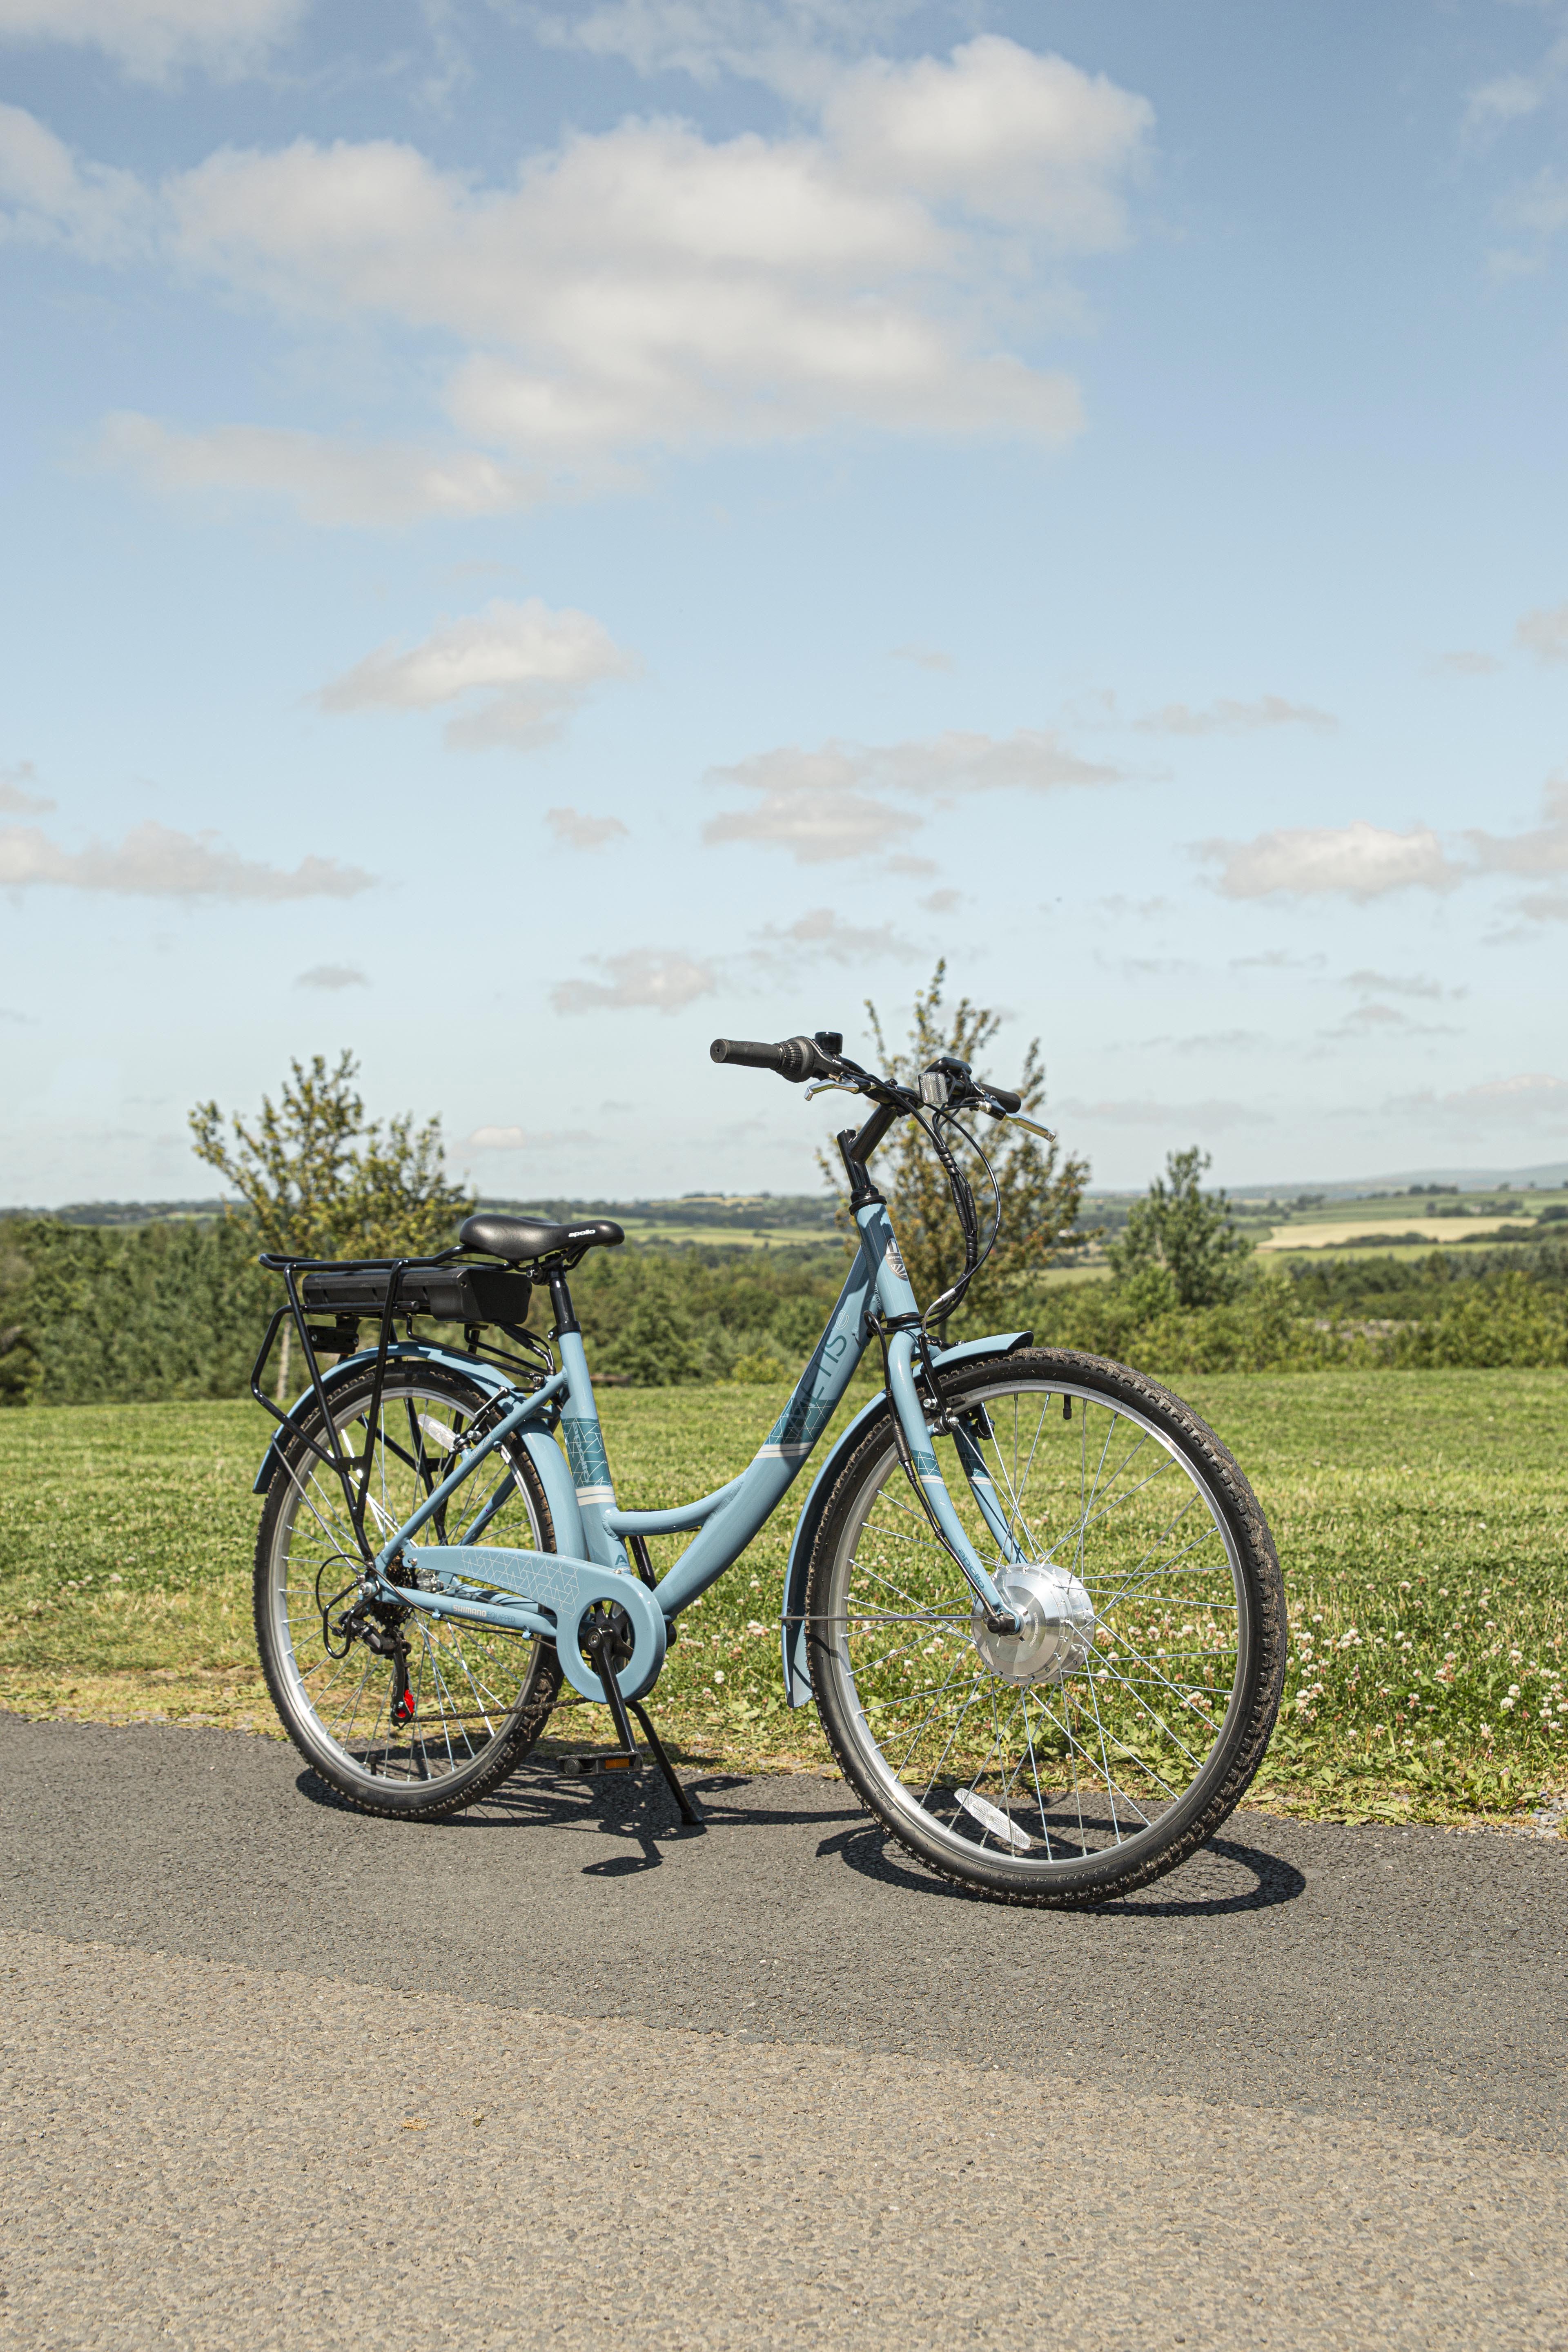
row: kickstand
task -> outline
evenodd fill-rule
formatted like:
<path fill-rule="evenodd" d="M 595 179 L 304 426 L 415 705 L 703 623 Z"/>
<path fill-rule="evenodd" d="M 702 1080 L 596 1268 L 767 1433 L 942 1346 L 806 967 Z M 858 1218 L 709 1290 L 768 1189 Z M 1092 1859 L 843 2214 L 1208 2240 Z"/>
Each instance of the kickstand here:
<path fill-rule="evenodd" d="M 674 1798 L 684 1823 L 699 1825 L 702 1818 L 693 1801 L 676 1774 L 666 1751 L 643 1706 L 634 1700 L 630 1706 L 644 1733 L 659 1770 Z M 597 1634 L 588 1646 L 623 1747 L 635 1760 L 637 1752 L 625 1700 L 613 1668 L 606 1661 L 605 1637 Z"/>
<path fill-rule="evenodd" d="M 676 1801 L 683 1822 L 692 1825 L 700 1824 L 702 1816 L 696 1801 L 687 1790 L 674 1770 L 664 1746 L 641 1703 L 631 1702 L 631 1710 L 636 1716 L 647 1741 L 658 1768 Z"/>

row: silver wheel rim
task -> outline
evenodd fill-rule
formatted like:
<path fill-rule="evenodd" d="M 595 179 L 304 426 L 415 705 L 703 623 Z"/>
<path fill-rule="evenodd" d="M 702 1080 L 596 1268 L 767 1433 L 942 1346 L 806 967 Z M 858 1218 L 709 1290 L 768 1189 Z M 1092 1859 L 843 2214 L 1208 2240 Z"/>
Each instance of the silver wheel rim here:
<path fill-rule="evenodd" d="M 450 1784 L 477 1769 L 527 1701 L 538 1665 L 538 1641 L 410 1612 L 403 1625 L 414 1717 L 401 1727 L 392 1721 L 394 1664 L 355 1641 L 342 1660 L 330 1656 L 323 1641 L 318 1591 L 324 1601 L 357 1580 L 357 1549 L 339 1479 L 312 1456 L 307 1467 L 284 1462 L 278 1475 L 290 1481 L 275 1529 L 267 1590 L 274 1659 L 288 1697 L 315 1746 L 347 1778 L 379 1790 Z M 442 1388 L 408 1384 L 384 1398 L 377 1426 L 395 1442 L 377 1445 L 382 1466 L 372 1478 L 370 1519 L 388 1532 L 410 1514 L 416 1482 L 442 1475 L 473 1416 Z M 539 1549 L 542 1531 L 526 1486 L 516 1482 L 477 1541 Z M 501 1450 L 490 1455 L 454 1497 L 450 1534 L 468 1523 L 511 1476 Z M 364 1397 L 357 1405 L 333 1408 L 341 1441 L 361 1454 L 365 1433 Z"/>
<path fill-rule="evenodd" d="M 984 1407 L 992 1435 L 969 1431 L 992 1478 L 1001 1531 L 1026 1558 L 1015 1563 L 980 1507 L 951 1434 L 935 1440 L 944 1477 L 975 1547 L 999 1582 L 1034 1600 L 1037 1620 L 1005 1660 L 977 1618 L 969 1584 L 926 1522 L 889 1439 L 885 1459 L 871 1465 L 831 1562 L 819 1649 L 846 1728 L 886 1811 L 956 1865 L 1043 1879 L 1112 1862 L 1132 1866 L 1197 1811 L 1224 1767 L 1241 1706 L 1251 1631 L 1239 1546 L 1206 1481 L 1152 1415 L 1070 1381 L 1028 1381 L 965 1392 L 955 1412 Z M 1087 1633 L 1072 1587 L 1089 1598 L 1093 1617 Z"/>

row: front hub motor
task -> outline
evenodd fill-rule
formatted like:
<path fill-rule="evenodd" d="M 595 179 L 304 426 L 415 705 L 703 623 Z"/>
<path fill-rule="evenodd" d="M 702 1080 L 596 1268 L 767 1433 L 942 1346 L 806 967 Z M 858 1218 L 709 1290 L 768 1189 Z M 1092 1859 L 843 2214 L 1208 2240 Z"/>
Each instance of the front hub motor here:
<path fill-rule="evenodd" d="M 998 1633 L 987 1624 L 985 1608 L 977 1601 L 971 1616 L 972 1637 L 984 1662 L 992 1673 L 1012 1685 L 1054 1684 L 1086 1668 L 1092 1653 L 1097 1614 L 1085 1586 L 1067 1570 L 1048 1563 L 1023 1569 L 1009 1569 L 995 1576 L 996 1590 L 1019 1624 L 1016 1633 Z"/>

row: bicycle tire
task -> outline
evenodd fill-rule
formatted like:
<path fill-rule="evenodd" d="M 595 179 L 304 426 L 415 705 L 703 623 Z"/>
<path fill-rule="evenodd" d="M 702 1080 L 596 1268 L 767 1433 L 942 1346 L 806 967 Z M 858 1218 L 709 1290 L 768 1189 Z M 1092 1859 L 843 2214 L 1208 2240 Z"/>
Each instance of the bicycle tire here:
<path fill-rule="evenodd" d="M 1010 1646 L 984 1629 L 956 1563 L 928 1528 L 900 1463 L 890 1410 L 873 1423 L 834 1486 L 814 1547 L 806 1590 L 811 1679 L 825 1734 L 847 1781 L 869 1813 L 924 1865 L 975 1895 L 1016 1905 L 1072 1908 L 1100 1905 L 1172 1871 L 1214 1834 L 1242 1797 L 1264 1757 L 1279 1709 L 1286 1664 L 1287 1622 L 1282 1574 L 1265 1517 L 1234 1456 L 1202 1420 L 1162 1384 L 1124 1366 L 1068 1350 L 1034 1349 L 972 1363 L 940 1379 L 943 1417 L 981 1411 L 991 1434 L 974 1442 L 989 1471 L 1008 1443 L 1006 1401 L 1026 1399 L 1031 1442 L 1016 1517 L 1022 1568 L 1015 1572 L 978 1510 L 948 1430 L 943 1467 L 948 1486 L 994 1575 L 1029 1571 L 1033 1631 Z M 1181 1520 L 1201 1504 L 1172 1565 L 1128 1566 L 1168 1501 Z M 1058 1399 L 1079 1416 L 1074 1444 L 1084 1459 L 1100 1444 L 1098 1495 L 1079 1468 L 1077 1530 L 1057 1440 L 1073 1423 L 1049 1410 Z M 994 1752 L 977 1770 L 967 1716 L 984 1696 L 996 1725 Z M 910 1730 L 921 1707 L 952 1734 L 945 1764 L 935 1764 L 935 1734 Z M 1003 1741 L 1004 1692 L 1016 1693 L 1020 1729 Z M 927 1686 L 905 1690 L 911 1646 L 921 1660 Z M 930 1643 L 894 1643 L 892 1625 L 931 1633 Z M 1187 1786 L 1173 1786 L 1180 1754 L 1194 1759 Z M 1215 1733 L 1198 1758 L 1193 1723 Z M 1108 1475 L 1119 1423 L 1129 1440 Z M 1215 1726 L 1222 1674 L 1228 1677 L 1223 1718 Z M 1040 1504 L 1026 1500 L 1038 1459 Z M 931 1697 L 952 1647 L 952 1673 Z M 889 1608 L 889 1580 L 906 1606 Z"/>
<path fill-rule="evenodd" d="M 377 1633 L 402 1637 L 419 1677 L 404 1664 L 404 1692 L 414 1712 L 395 1723 L 395 1655 L 377 1656 L 360 1636 L 339 1656 L 328 1644 L 329 1622 L 358 1575 L 358 1556 L 340 1481 L 300 1437 L 286 1436 L 258 1530 L 253 1599 L 258 1649 L 268 1688 L 283 1726 L 310 1767 L 342 1797 L 363 1811 L 391 1818 L 443 1818 L 489 1794 L 516 1768 L 542 1735 L 561 1687 L 562 1675 L 553 1643 L 411 1612 L 382 1611 L 371 1621 Z M 408 1515 L 420 1486 L 427 1492 L 464 1433 L 491 1401 L 489 1391 L 447 1368 L 405 1361 L 388 1367 L 379 1419 L 382 1463 L 400 1454 L 401 1475 L 373 1471 L 373 1510 L 395 1526 Z M 557 1549 L 543 1486 L 522 1444 L 510 1441 L 489 1457 L 515 1485 L 485 1537 L 544 1551 Z M 328 1392 L 334 1423 L 354 1448 L 374 1386 L 371 1370 Z M 328 1668 L 350 1659 L 368 1696 L 360 1713 L 345 1714 L 352 1675 L 337 1704 L 323 1713 L 324 1696 L 339 1686 Z M 321 1410 L 310 1404 L 300 1417 L 305 1437 L 321 1438 Z M 407 1445 L 387 1433 L 389 1413 L 406 1423 Z M 426 1529 L 434 1542 L 447 1540 L 443 1513 Z M 473 1484 L 481 1488 L 489 1465 L 479 1466 Z M 330 1606 L 321 1607 L 324 1572 Z"/>

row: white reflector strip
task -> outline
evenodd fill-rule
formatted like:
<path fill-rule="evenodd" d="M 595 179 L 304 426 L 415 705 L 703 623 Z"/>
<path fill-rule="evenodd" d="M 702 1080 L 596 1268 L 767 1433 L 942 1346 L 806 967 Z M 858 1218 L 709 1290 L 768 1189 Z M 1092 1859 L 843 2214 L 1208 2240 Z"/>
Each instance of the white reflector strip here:
<path fill-rule="evenodd" d="M 971 1790 L 960 1790 L 955 1792 L 958 1803 L 994 1835 L 1017 1851 L 1029 1851 L 1035 1842 L 997 1807 Z"/>

